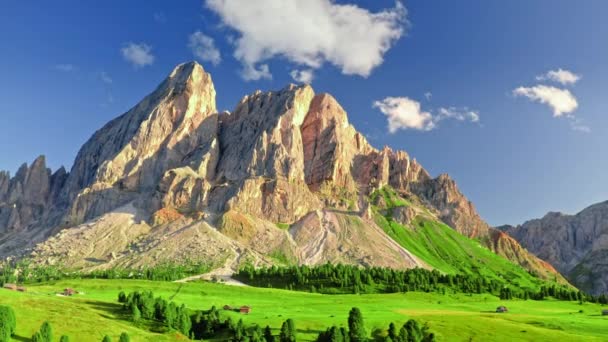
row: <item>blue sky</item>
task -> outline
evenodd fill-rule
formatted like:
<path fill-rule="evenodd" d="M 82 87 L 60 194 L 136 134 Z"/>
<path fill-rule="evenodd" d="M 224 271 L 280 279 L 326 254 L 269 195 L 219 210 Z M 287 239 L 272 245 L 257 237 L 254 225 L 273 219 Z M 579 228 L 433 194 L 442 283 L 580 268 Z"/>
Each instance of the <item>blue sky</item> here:
<path fill-rule="evenodd" d="M 80 146 L 103 124 L 129 109 L 148 93 L 179 63 L 197 58 L 213 76 L 219 108 L 231 110 L 242 96 L 258 89 L 267 90 L 278 89 L 293 81 L 290 72 L 313 69 L 315 91 L 332 93 L 349 113 L 350 120 L 376 147 L 389 146 L 407 151 L 433 174 L 449 173 L 490 224 L 518 223 L 553 210 L 573 213 L 592 203 L 608 199 L 608 184 L 605 180 L 608 120 L 606 94 L 608 80 L 608 24 L 605 20 L 608 3 L 601 0 L 578 2 L 551 0 L 522 1 L 444 1 L 410 0 L 398 5 L 393 1 L 311 1 L 321 6 L 305 10 L 296 18 L 284 7 L 253 14 L 236 0 L 188 1 L 107 1 L 94 5 L 83 1 L 67 0 L 59 2 L 5 0 L 0 5 L 0 76 L 0 168 L 14 172 L 20 164 L 44 153 L 53 170 L 62 165 L 70 167 Z M 344 32 L 336 29 L 334 39 L 307 39 L 318 25 L 307 26 L 312 17 L 334 19 L 337 15 L 317 12 L 327 8 L 343 13 L 346 4 L 358 7 L 356 14 L 345 16 L 355 25 Z M 547 77 L 547 71 L 567 70 L 581 78 L 575 83 L 563 84 Z M 258 78 L 264 64 L 268 66 L 267 78 L 254 79 L 242 71 L 248 63 L 258 69 Z M 201 47 L 196 57 L 189 42 L 193 33 L 199 31 L 195 45 Z M 349 39 L 357 34 L 370 38 L 363 43 Z M 261 35 L 250 30 L 267 27 L 272 33 Z M 388 117 L 382 110 L 396 118 L 389 133 Z M 552 106 L 532 97 L 558 101 Z M 541 92 L 540 85 L 553 88 L 551 93 Z M 209 38 L 219 55 L 209 48 Z M 386 13 L 381 19 L 371 13 Z M 353 33 L 361 26 L 365 32 Z"/>

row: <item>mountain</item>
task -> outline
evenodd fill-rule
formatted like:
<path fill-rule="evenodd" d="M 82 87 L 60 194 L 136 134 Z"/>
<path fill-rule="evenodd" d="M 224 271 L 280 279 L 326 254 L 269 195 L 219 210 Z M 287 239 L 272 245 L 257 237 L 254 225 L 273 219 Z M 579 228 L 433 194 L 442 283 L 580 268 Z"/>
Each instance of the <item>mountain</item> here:
<path fill-rule="evenodd" d="M 531 252 L 552 264 L 574 284 L 580 288 L 590 293 L 597 294 L 608 292 L 608 201 L 590 206 L 575 215 L 568 215 L 556 212 L 550 212 L 540 219 L 530 220 L 519 226 L 503 226 L 499 228 L 505 231 L 516 239 Z"/>
<path fill-rule="evenodd" d="M 435 268 L 445 272 L 478 272 L 485 267 L 493 276 L 518 278 L 522 283 L 530 281 L 529 272 L 544 278 L 566 282 L 551 266 L 530 254 L 506 234 L 487 226 L 448 174 L 432 178 L 425 169 L 405 152 L 374 148 L 348 121 L 347 113 L 330 94 L 316 94 L 311 87 L 290 85 L 278 91 L 256 92 L 243 98 L 232 112 L 216 112 L 214 85 L 210 75 L 196 62 L 178 65 L 158 88 L 130 110 L 102 127 L 82 146 L 69 173 L 62 169 L 52 173 L 45 165 L 44 157 L 40 157 L 30 166 L 24 165 L 14 177 L 0 172 L 0 256 L 26 257 L 37 263 L 89 270 L 97 268 L 146 266 L 170 262 L 204 262 L 226 274 L 245 263 L 260 265 L 294 263 L 314 264 L 332 262 L 405 268 L 418 267 Z"/>

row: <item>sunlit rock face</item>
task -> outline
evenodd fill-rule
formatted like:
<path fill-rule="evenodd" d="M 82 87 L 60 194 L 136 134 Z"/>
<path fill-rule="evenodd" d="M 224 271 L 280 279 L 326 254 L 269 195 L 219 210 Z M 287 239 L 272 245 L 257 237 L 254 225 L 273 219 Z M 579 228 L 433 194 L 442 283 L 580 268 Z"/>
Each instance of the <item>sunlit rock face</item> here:
<path fill-rule="evenodd" d="M 433 218 L 441 220 L 468 237 L 476 238 L 499 253 L 523 265 L 534 268 L 541 264 L 515 242 L 495 234 L 479 216 L 474 208 L 447 174 L 433 179 L 422 166 L 405 152 L 388 148 L 376 149 L 349 122 L 347 114 L 335 98 L 328 94 L 316 94 L 311 87 L 290 85 L 278 91 L 257 91 L 242 98 L 231 112 L 218 113 L 215 100 L 216 92 L 210 75 L 196 62 L 179 64 L 156 89 L 130 110 L 103 126 L 82 146 L 69 173 L 62 168 L 53 173 L 46 167 L 44 157 L 22 167 L 12 179 L 7 172 L 0 172 L 0 256 L 25 254 L 26 248 L 42 242 L 35 250 L 36 260 L 61 260 L 76 267 L 86 267 L 82 259 L 104 260 L 106 254 L 113 255 L 106 266 L 162 262 L 168 258 L 204 256 L 210 260 L 223 259 L 230 255 L 259 264 L 271 264 L 268 254 L 277 253 L 300 263 L 338 261 L 359 264 L 404 267 L 429 267 L 393 241 L 375 224 L 369 203 L 370 193 L 388 186 L 401 196 L 413 199 Z M 396 221 L 409 225 L 420 211 L 401 207 L 393 211 Z"/>

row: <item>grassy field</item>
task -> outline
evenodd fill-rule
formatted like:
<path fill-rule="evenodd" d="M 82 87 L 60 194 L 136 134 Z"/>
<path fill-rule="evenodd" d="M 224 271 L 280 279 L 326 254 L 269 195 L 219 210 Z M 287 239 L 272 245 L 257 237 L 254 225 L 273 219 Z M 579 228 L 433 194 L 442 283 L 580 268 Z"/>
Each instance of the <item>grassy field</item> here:
<path fill-rule="evenodd" d="M 67 334 L 77 341 L 100 341 L 106 333 L 116 339 L 122 331 L 127 331 L 134 341 L 163 341 L 186 340 L 183 336 L 173 333 L 163 334 L 148 332 L 149 327 L 136 327 L 121 311 L 116 299 L 118 291 L 151 290 L 156 294 L 195 309 L 208 309 L 213 305 L 220 307 L 226 304 L 237 306 L 248 304 L 252 306 L 252 313 L 248 315 L 225 312 L 248 323 L 257 323 L 263 326 L 269 324 L 277 331 L 283 321 L 288 318 L 295 319 L 300 341 L 312 341 L 320 331 L 333 324 L 345 325 L 348 312 L 354 305 L 362 309 L 368 331 L 379 329 L 385 330 L 391 320 L 401 324 L 411 317 L 427 323 L 440 341 L 608 341 L 608 318 L 600 315 L 601 309 L 600 305 L 548 300 L 544 301 L 502 301 L 490 295 L 447 295 L 420 293 L 353 295 L 325 295 L 281 290 L 231 286 L 200 282 L 186 284 L 132 280 L 71 280 L 30 286 L 26 294 L 0 289 L 0 303 L 12 306 L 16 311 L 18 324 L 16 340 L 27 341 L 45 319 L 51 322 L 56 335 Z M 72 297 L 56 296 L 66 286 L 85 293 Z M 493 312 L 497 306 L 505 304 L 509 308 L 509 313 L 499 314 Z"/>

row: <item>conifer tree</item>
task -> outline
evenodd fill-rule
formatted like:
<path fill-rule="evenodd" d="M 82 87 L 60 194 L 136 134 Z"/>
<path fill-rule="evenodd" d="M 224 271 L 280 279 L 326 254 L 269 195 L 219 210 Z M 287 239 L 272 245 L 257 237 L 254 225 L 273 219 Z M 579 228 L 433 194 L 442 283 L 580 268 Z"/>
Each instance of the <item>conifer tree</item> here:
<path fill-rule="evenodd" d="M 367 340 L 367 333 L 365 329 L 363 317 L 361 312 L 357 307 L 353 307 L 349 313 L 348 322 L 349 330 L 349 334 L 351 342 L 362 342 Z"/>

